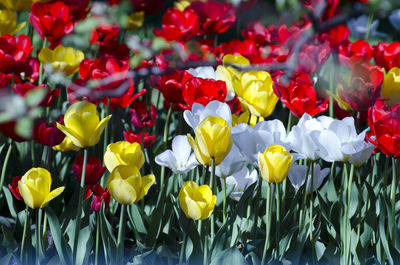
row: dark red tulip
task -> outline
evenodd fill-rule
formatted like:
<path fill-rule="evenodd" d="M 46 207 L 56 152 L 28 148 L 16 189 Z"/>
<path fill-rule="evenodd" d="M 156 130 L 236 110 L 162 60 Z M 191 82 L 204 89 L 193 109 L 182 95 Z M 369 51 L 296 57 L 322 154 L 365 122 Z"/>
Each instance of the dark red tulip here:
<path fill-rule="evenodd" d="M 91 209 L 96 212 L 100 211 L 102 203 L 106 204 L 105 205 L 105 208 L 108 208 L 110 201 L 111 197 L 109 192 L 107 188 L 104 190 L 100 184 L 95 184 L 97 185 L 89 186 L 87 187 L 85 193 L 85 199 L 89 198 L 91 194 L 92 196 L 93 194 L 92 198 Z"/>
<path fill-rule="evenodd" d="M 262 46 L 266 45 L 267 43 L 271 43 L 272 36 L 270 32 L 262 23 L 257 21 L 258 22 L 255 22 L 249 23 L 246 30 L 242 30 L 241 34 L 242 34 L 243 38 L 247 39 L 252 40 L 259 45 Z"/>
<path fill-rule="evenodd" d="M 96 158 L 90 157 L 88 157 L 87 162 L 85 178 L 85 185 L 95 185 L 101 178 L 104 175 L 106 168 L 102 166 L 102 164 L 101 160 Z M 80 182 L 81 180 L 83 165 L 83 156 L 77 156 L 74 163 L 72 167 L 74 174 L 78 181 Z"/>
<path fill-rule="evenodd" d="M 133 102 L 132 106 L 129 110 L 130 118 L 131 116 L 131 121 L 135 128 L 140 129 L 145 127 L 147 128 L 151 127 L 155 124 L 157 115 L 157 112 L 155 106 L 153 105 L 150 106 L 150 113 L 148 110 L 145 102 L 143 101 L 137 100 Z"/>
<path fill-rule="evenodd" d="M 34 126 L 33 131 L 33 136 L 34 140 L 43 145 L 53 147 L 53 146 L 61 144 L 65 137 L 65 134 L 58 129 L 55 123 L 49 124 L 45 123 L 47 122 L 41 121 L 43 122 L 39 122 Z"/>
<path fill-rule="evenodd" d="M 17 142 L 22 142 L 31 140 L 30 138 L 26 138 L 22 137 L 17 134 L 16 129 L 17 121 L 15 120 L 11 120 L 13 121 L 3 122 L 5 123 L 0 123 L 0 131 L 4 136 L 9 138 Z"/>

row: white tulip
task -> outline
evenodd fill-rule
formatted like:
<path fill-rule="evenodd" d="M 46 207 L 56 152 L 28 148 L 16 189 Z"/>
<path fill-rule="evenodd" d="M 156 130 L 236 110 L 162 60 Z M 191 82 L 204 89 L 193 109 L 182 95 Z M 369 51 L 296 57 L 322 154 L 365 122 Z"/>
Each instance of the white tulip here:
<path fill-rule="evenodd" d="M 229 126 L 232 126 L 232 116 L 231 111 L 227 103 L 223 103 L 215 100 L 208 103 L 206 107 L 200 104 L 196 103 L 192 104 L 192 111 L 185 110 L 183 115 L 186 122 L 192 129 L 195 129 L 203 120 L 209 116 L 218 116 L 222 118 L 227 122 Z"/>
<path fill-rule="evenodd" d="M 226 178 L 226 184 L 229 185 L 235 185 L 234 189 L 230 195 L 231 198 L 237 201 L 239 201 L 241 197 L 247 188 L 253 184 L 253 183 L 258 182 L 258 174 L 257 170 L 253 170 L 249 175 L 249 170 L 245 167 L 239 171 L 232 175 Z M 221 184 L 223 181 L 223 179 L 221 179 Z"/>
<path fill-rule="evenodd" d="M 233 144 L 230 152 L 229 153 L 220 164 L 216 166 L 215 170 L 215 174 L 220 177 L 223 178 L 232 175 L 240 170 L 244 167 L 244 163 L 246 162 L 246 159 L 235 144 Z"/>
<path fill-rule="evenodd" d="M 191 153 L 192 149 L 188 142 L 186 135 L 179 135 L 173 138 L 172 145 L 172 150 L 167 150 L 160 154 L 155 157 L 155 161 L 158 165 L 167 167 L 175 173 L 180 173 L 178 174 L 186 173 L 196 167 L 200 163 L 198 163 L 194 153 Z"/>
<path fill-rule="evenodd" d="M 303 185 L 304 185 L 306 177 L 307 171 L 308 166 L 304 165 L 299 165 L 294 163 L 291 168 L 288 174 L 288 177 L 294 188 L 297 190 Z M 321 169 L 319 164 L 318 164 L 314 166 L 313 175 L 313 191 L 317 190 L 321 185 L 323 181 L 329 173 L 330 172 L 330 168 Z M 311 168 L 310 168 L 307 180 L 306 192 L 310 192 L 311 190 L 311 175 L 312 171 Z"/>

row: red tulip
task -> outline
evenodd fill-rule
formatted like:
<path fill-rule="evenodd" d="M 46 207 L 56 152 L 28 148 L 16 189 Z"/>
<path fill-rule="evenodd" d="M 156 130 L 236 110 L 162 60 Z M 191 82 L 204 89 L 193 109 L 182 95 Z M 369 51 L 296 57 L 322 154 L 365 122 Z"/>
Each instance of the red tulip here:
<path fill-rule="evenodd" d="M 144 132 L 144 135 L 142 136 L 143 132 L 135 133 L 130 129 L 127 129 L 129 130 L 123 132 L 124 138 L 127 141 L 131 143 L 137 142 L 138 143 L 141 145 L 142 145 L 142 137 L 143 137 L 143 147 L 145 148 L 149 148 L 154 141 L 155 139 L 155 135 L 150 135 L 146 132 Z"/>
<path fill-rule="evenodd" d="M 350 34 L 350 31 L 348 27 L 344 25 L 339 25 L 333 28 L 332 28 L 326 32 L 321 33 L 319 36 L 320 41 L 322 42 L 326 40 L 329 41 L 330 45 L 333 50 L 337 50 L 338 46 L 348 41 L 348 38 Z"/>
<path fill-rule="evenodd" d="M 243 38 L 247 39 L 252 40 L 259 45 L 262 46 L 266 45 L 267 43 L 271 43 L 272 36 L 270 32 L 262 23 L 258 22 L 251 22 L 253 23 L 249 23 L 246 30 L 242 30 L 241 34 L 242 34 Z"/>
<path fill-rule="evenodd" d="M 195 1 L 189 6 L 195 11 L 198 16 L 200 21 L 201 27 L 206 34 L 212 34 L 216 33 L 218 34 L 222 33 L 226 31 L 234 24 L 236 20 L 235 9 L 232 4 L 218 2 L 213 0 L 210 0 L 205 2 L 199 1 Z"/>
<path fill-rule="evenodd" d="M 367 42 L 363 40 L 358 40 L 353 43 L 349 42 L 343 44 L 339 46 L 339 54 L 338 58 L 342 65 L 350 69 L 353 65 L 358 64 L 367 63 L 369 62 L 372 55 L 372 50 L 368 42 Z"/>
<path fill-rule="evenodd" d="M 63 0 L 64 3 L 69 7 L 70 11 L 70 20 L 77 22 L 85 19 L 90 10 L 89 3 L 91 2 L 88 0 Z"/>
<path fill-rule="evenodd" d="M 370 135 L 370 141 L 376 146 L 385 154 L 388 156 L 400 157 L 400 104 L 397 104 L 390 108 L 385 102 L 385 99 L 378 99 L 373 106 L 369 109 L 368 114 L 368 121 L 370 129 Z M 374 139 L 371 136 L 375 136 Z"/>
<path fill-rule="evenodd" d="M 150 108 L 151 112 L 148 111 L 146 104 L 144 101 L 137 100 L 133 102 L 132 106 L 129 110 L 130 115 L 132 124 L 138 129 L 144 128 L 144 127 L 148 128 L 153 126 L 154 125 L 156 121 L 157 113 L 155 106 L 153 105 L 152 104 Z"/>
<path fill-rule="evenodd" d="M 294 115 L 298 117 L 302 117 L 305 112 L 312 116 L 320 113 L 324 111 L 328 108 L 328 104 L 329 98 L 323 98 L 319 96 L 313 86 L 314 84 L 309 75 L 305 73 L 298 73 L 293 76 L 288 85 L 283 84 L 278 77 L 277 82 L 274 82 L 274 90 L 276 94 L 285 105 L 291 110 Z"/>
<path fill-rule="evenodd" d="M 15 37 L 7 34 L 0 36 L 0 62 L 1 60 L 0 68 L 0 72 L 5 73 L 10 73 L 17 72 L 23 66 L 30 55 L 33 49 L 33 47 L 31 43 L 31 39 L 27 36 L 21 35 Z"/>
<path fill-rule="evenodd" d="M 388 72 L 391 68 L 396 67 L 400 67 L 400 42 L 395 41 L 390 43 L 382 42 L 374 46 L 373 47 L 373 56 L 376 63 L 378 65 L 385 68 Z"/>
<path fill-rule="evenodd" d="M 32 140 L 29 138 L 25 138 L 20 136 L 16 133 L 16 129 L 17 121 L 15 120 L 11 120 L 13 121 L 3 122 L 5 123 L 0 123 L 0 131 L 4 136 L 13 140 L 14 141 L 18 142 L 22 142 Z"/>
<path fill-rule="evenodd" d="M 314 12 L 312 13 L 318 12 L 322 9 L 323 13 L 321 17 L 321 20 L 326 20 L 332 17 L 338 13 L 338 8 L 339 0 L 302 0 L 304 6 L 312 12 Z"/>
<path fill-rule="evenodd" d="M 162 18 L 162 29 L 156 29 L 153 31 L 156 36 L 162 37 L 168 41 L 186 41 L 197 35 L 199 33 L 200 27 L 199 19 L 196 13 L 192 9 L 187 9 L 181 12 L 176 8 L 168 8 L 164 14 Z"/>
<path fill-rule="evenodd" d="M 70 10 L 69 6 L 59 0 L 54 2 L 47 3 L 35 2 L 33 3 L 31 12 L 29 16 L 29 20 L 34 28 L 40 36 L 43 39 L 47 38 L 51 43 L 55 43 L 60 40 L 63 36 L 72 32 L 73 28 L 73 23 L 70 19 Z"/>
<path fill-rule="evenodd" d="M 223 43 L 217 47 L 214 51 L 215 55 L 222 60 L 223 57 L 228 54 L 234 54 L 241 55 L 247 58 L 249 58 L 256 55 L 258 52 L 256 43 L 252 40 L 244 40 L 242 41 L 234 39 L 226 43 Z"/>
<path fill-rule="evenodd" d="M 102 43 L 114 40 L 118 37 L 119 31 L 119 25 L 99 24 L 96 28 L 92 30 L 90 39 L 90 43 L 91 45 L 96 42 L 101 44 Z"/>
<path fill-rule="evenodd" d="M 47 123 L 42 121 L 36 124 L 33 129 L 33 136 L 34 140 L 43 145 L 44 145 L 52 147 L 61 144 L 65 137 L 65 134 L 58 129 L 55 123 L 51 124 L 47 124 Z"/>
<path fill-rule="evenodd" d="M 344 87 L 337 92 L 340 98 L 350 105 L 350 107 L 356 111 L 362 112 L 368 110 L 376 101 L 380 95 L 381 85 L 383 81 L 384 75 L 380 67 L 374 65 L 360 64 L 353 67 L 352 73 L 351 80 L 350 84 L 347 84 L 341 80 L 339 81 L 342 85 Z"/>
<path fill-rule="evenodd" d="M 85 199 L 89 198 L 91 194 L 92 195 L 93 195 L 92 199 L 91 208 L 94 211 L 100 211 L 102 203 L 104 202 L 105 206 L 105 208 L 108 208 L 110 201 L 111 197 L 109 192 L 107 188 L 104 190 L 100 184 L 95 184 L 97 185 L 89 186 L 87 187 L 85 193 Z"/>
<path fill-rule="evenodd" d="M 16 199 L 22 201 L 23 199 L 19 191 L 18 183 L 21 178 L 23 177 L 19 176 L 15 176 L 17 177 L 13 177 L 12 181 L 8 186 L 9 189 L 12 193 Z"/>
<path fill-rule="evenodd" d="M 85 185 L 95 185 L 101 178 L 104 174 L 106 169 L 106 167 L 102 167 L 102 163 L 100 159 L 95 158 L 91 157 L 88 157 L 86 169 L 85 180 Z M 76 178 L 80 183 L 81 180 L 82 173 L 83 167 L 83 156 L 77 156 L 73 165 L 72 166 L 73 171 Z"/>
<path fill-rule="evenodd" d="M 17 84 L 14 86 L 12 88 L 15 93 L 23 97 L 24 97 L 30 92 L 35 91 L 33 90 L 43 89 L 46 93 L 45 97 L 42 99 L 43 100 L 36 105 L 40 106 L 47 107 L 51 105 L 58 96 L 60 92 L 58 88 L 53 89 L 55 90 L 50 90 L 50 87 L 46 84 L 42 84 L 38 86 L 35 85 L 31 83 L 27 82 L 28 83 L 23 83 Z"/>
<path fill-rule="evenodd" d="M 205 106 L 210 102 L 214 100 L 219 100 L 217 101 L 225 102 L 227 92 L 226 83 L 223 81 L 218 81 L 211 79 L 205 79 L 193 77 L 186 82 L 183 91 L 183 97 L 185 101 L 186 105 L 180 104 L 181 108 L 186 109 L 191 109 L 193 104 L 193 103 L 197 103 L 201 104 Z"/>
<path fill-rule="evenodd" d="M 312 44 L 303 46 L 301 51 L 297 54 L 293 54 L 292 56 L 296 56 L 298 59 L 298 64 L 296 68 L 297 72 L 306 72 L 312 74 L 316 72 L 327 60 L 330 55 L 330 47 L 328 42 L 324 42 L 317 45 Z"/>
<path fill-rule="evenodd" d="M 163 75 L 160 82 L 159 89 L 162 93 L 165 101 L 167 105 L 174 104 L 175 110 L 179 106 L 185 103 L 183 96 L 183 89 L 186 81 L 193 77 L 191 74 L 186 71 L 182 70 L 178 70 L 171 73 Z"/>

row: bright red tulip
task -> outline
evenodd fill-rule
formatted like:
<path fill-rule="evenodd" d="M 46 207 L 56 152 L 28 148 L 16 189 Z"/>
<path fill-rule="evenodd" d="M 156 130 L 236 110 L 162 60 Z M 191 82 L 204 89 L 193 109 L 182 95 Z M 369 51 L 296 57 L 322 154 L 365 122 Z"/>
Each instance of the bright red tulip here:
<path fill-rule="evenodd" d="M 241 34 L 242 34 L 243 38 L 247 39 L 252 40 L 259 45 L 262 46 L 266 45 L 267 43 L 271 43 L 272 37 L 272 36 L 270 32 L 262 23 L 257 21 L 258 22 L 255 22 L 249 23 L 246 30 L 242 30 Z"/>
<path fill-rule="evenodd" d="M 33 49 L 32 45 L 31 40 L 28 36 L 24 35 L 19 35 L 15 37 L 7 34 L 0 36 L 0 72 L 4 73 L 8 73 L 19 72 L 20 68 L 24 66 Z"/>
<path fill-rule="evenodd" d="M 390 108 L 385 102 L 385 99 L 378 99 L 373 106 L 369 109 L 368 116 L 368 121 L 370 129 L 370 136 L 370 141 L 376 146 L 385 154 L 389 156 L 400 157 L 400 104 L 397 104 Z M 372 136 L 376 136 L 373 139 Z"/>
<path fill-rule="evenodd" d="M 348 27 L 344 25 L 339 25 L 327 31 L 320 34 L 319 37 L 320 41 L 322 42 L 326 40 L 329 41 L 330 45 L 333 50 L 337 50 L 339 46 L 340 45 L 347 42 L 350 34 L 350 31 Z"/>
<path fill-rule="evenodd" d="M 107 167 L 103 167 L 102 164 L 101 160 L 96 158 L 90 157 L 88 157 L 86 169 L 85 180 L 85 185 L 95 185 L 101 178 L 104 174 Z M 83 167 L 83 156 L 77 156 L 73 165 L 72 166 L 73 171 L 76 178 L 80 183 L 81 180 L 82 173 Z"/>
<path fill-rule="evenodd" d="M 168 109 L 170 104 L 174 104 L 175 110 L 178 106 L 186 104 L 183 96 L 183 89 L 185 84 L 189 79 L 193 77 L 191 74 L 186 71 L 182 70 L 178 70 L 171 73 L 163 75 L 160 82 L 159 89 L 162 93 Z"/>
<path fill-rule="evenodd" d="M 63 36 L 72 32 L 73 28 L 73 23 L 70 18 L 70 7 L 63 2 L 59 1 L 47 3 L 36 2 L 32 4 L 32 9 L 30 14 L 29 19 L 32 25 L 36 31 L 40 36 L 43 39 L 47 38 L 51 43 L 55 43 L 60 40 Z"/>
<path fill-rule="evenodd" d="M 391 68 L 396 67 L 400 67 L 400 42 L 395 41 L 390 43 L 390 44 L 385 42 L 381 42 L 373 47 L 373 56 L 376 63 L 378 65 L 385 68 L 388 72 Z"/>
<path fill-rule="evenodd" d="M 343 44 L 339 46 L 339 54 L 338 58 L 342 65 L 343 65 L 348 68 L 352 68 L 353 65 L 358 64 L 367 63 L 369 62 L 372 55 L 372 49 L 369 44 L 369 43 L 363 40 L 358 40 L 353 43 L 349 42 Z"/>
<path fill-rule="evenodd" d="M 218 34 L 222 33 L 226 31 L 235 23 L 236 19 L 235 9 L 232 4 L 217 2 L 219 1 L 210 0 L 205 2 L 199 1 L 195 1 L 189 6 L 195 11 L 199 18 L 201 27 L 206 34 Z"/>
<path fill-rule="evenodd" d="M 314 84 L 309 75 L 305 73 L 298 73 L 293 76 L 288 85 L 283 84 L 283 81 L 280 81 L 278 76 L 277 82 L 274 82 L 274 90 L 276 94 L 285 105 L 291 110 L 294 115 L 298 117 L 302 117 L 305 112 L 312 116 L 320 113 L 327 110 L 329 98 L 324 98 L 318 95 L 316 91 L 313 86 Z"/>
<path fill-rule="evenodd" d="M 12 181 L 8 186 L 9 189 L 12 193 L 16 199 L 22 201 L 23 199 L 19 191 L 18 182 L 23 177 L 19 176 L 15 176 L 17 177 L 13 177 Z"/>
<path fill-rule="evenodd" d="M 162 18 L 162 29 L 156 29 L 153 31 L 156 36 L 162 37 L 168 41 L 186 41 L 197 35 L 199 33 L 200 27 L 199 19 L 196 13 L 192 9 L 187 9 L 182 12 L 175 8 L 168 8 L 164 14 Z"/>
<path fill-rule="evenodd" d="M 129 130 L 123 132 L 124 138 L 127 141 L 131 143 L 137 142 L 138 143 L 141 145 L 142 145 L 142 137 L 143 137 L 143 147 L 145 148 L 149 148 L 154 141 L 155 139 L 155 135 L 150 135 L 146 132 L 144 132 L 144 135 L 142 136 L 143 132 L 135 133 L 131 129 L 127 129 Z"/>

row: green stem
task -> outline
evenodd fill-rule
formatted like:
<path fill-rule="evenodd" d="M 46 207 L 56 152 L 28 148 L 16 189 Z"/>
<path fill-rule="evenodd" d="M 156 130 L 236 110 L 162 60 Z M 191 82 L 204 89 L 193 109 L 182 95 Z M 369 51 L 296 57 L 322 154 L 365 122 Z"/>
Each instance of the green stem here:
<path fill-rule="evenodd" d="M 42 84 L 43 76 L 43 64 L 44 63 L 40 62 L 39 70 L 39 74 L 38 83 L 39 85 Z M 47 40 L 46 37 L 43 41 L 42 49 L 43 47 L 44 49 L 47 45 Z"/>
<path fill-rule="evenodd" d="M 276 258 L 280 257 L 279 256 L 279 250 L 280 232 L 280 200 L 281 202 L 280 194 L 280 190 L 279 183 L 276 183 L 275 187 L 276 189 L 276 253 Z"/>
<path fill-rule="evenodd" d="M 207 239 L 208 235 L 207 232 L 202 233 L 204 234 L 204 238 L 202 239 L 204 239 L 203 260 L 203 265 L 208 265 L 208 237 Z M 209 221 L 210 220 L 205 220 L 205 224 L 206 228 L 205 231 L 208 231 L 208 229 L 207 225 Z"/>
<path fill-rule="evenodd" d="M 271 188 L 269 183 L 267 183 L 267 192 L 266 211 L 266 216 L 265 214 L 266 222 L 266 235 L 263 253 L 262 258 L 261 265 L 264 265 L 265 263 L 267 250 L 269 249 L 270 235 L 270 229 L 271 225 L 270 218 L 271 213 L 270 215 Z M 258 184 L 261 185 L 261 184 L 262 183 Z"/>
<path fill-rule="evenodd" d="M 96 235 L 95 252 L 95 261 L 94 265 L 98 265 L 98 258 L 99 248 L 100 232 L 100 216 L 98 212 L 96 212 Z"/>
<path fill-rule="evenodd" d="M 24 251 L 26 236 L 27 230 L 29 219 L 29 208 L 30 207 L 26 206 L 25 213 L 25 219 L 22 238 L 21 244 L 20 255 L 20 260 L 21 264 L 24 264 L 23 260 L 24 256 Z"/>
<path fill-rule="evenodd" d="M 314 183 L 314 162 L 311 162 L 311 175 L 310 192 L 310 213 L 309 220 L 310 218 L 309 225 L 309 232 L 310 240 L 312 243 L 313 237 L 313 232 L 312 234 L 313 228 L 313 208 L 314 204 L 313 201 Z M 305 184 L 307 185 L 307 183 Z M 307 186 L 305 187 L 307 188 Z"/>
<path fill-rule="evenodd" d="M 12 141 L 9 145 L 5 158 L 3 163 L 3 167 L 1 172 L 0 183 L 0 195 L 2 192 L 3 186 L 5 178 L 5 175 L 9 159 L 11 154 L 12 148 Z"/>
<path fill-rule="evenodd" d="M 40 209 L 41 211 L 40 207 L 36 212 L 36 231 L 35 229 L 36 235 L 35 234 L 36 240 L 36 244 L 35 248 L 36 252 L 36 264 L 39 265 L 40 265 L 41 260 L 40 259 L 40 237 L 41 239 L 40 234 Z"/>
<path fill-rule="evenodd" d="M 214 183 L 215 173 L 215 160 L 216 159 L 212 158 L 211 165 L 210 186 L 213 194 L 216 194 L 215 189 Z M 211 242 L 213 241 L 215 234 L 214 226 L 215 224 L 215 216 L 213 213 L 210 217 L 211 235 Z"/>
<path fill-rule="evenodd" d="M 125 231 L 126 205 L 122 204 L 124 205 L 121 205 L 121 210 L 119 224 L 118 237 L 117 241 L 118 257 L 118 265 L 121 264 L 123 264 L 124 258 L 124 237 Z"/>
<path fill-rule="evenodd" d="M 346 222 L 345 229 L 345 250 L 344 248 L 345 254 L 345 264 L 350 264 L 351 260 L 350 253 L 350 239 L 351 225 L 350 221 L 348 217 L 350 204 L 351 200 L 351 190 L 355 166 L 352 164 L 350 169 L 350 173 L 348 177 L 347 186 L 346 184 L 347 189 L 346 196 L 346 202 L 345 217 L 344 221 Z M 348 229 L 350 226 L 350 232 L 349 229 Z"/>
<path fill-rule="evenodd" d="M 187 220 L 184 225 L 183 230 L 184 236 L 183 241 L 181 247 L 179 258 L 179 265 L 182 265 L 183 263 L 183 258 L 186 246 L 187 238 L 188 233 L 186 232 L 187 228 L 187 223 L 188 225 L 189 220 Z"/>
<path fill-rule="evenodd" d="M 393 156 L 392 158 L 392 177 L 391 192 L 390 196 L 391 200 L 391 229 L 392 241 L 394 245 L 397 243 L 396 240 L 396 231 L 395 216 L 395 212 L 396 200 L 395 202 L 396 194 L 397 181 L 396 174 L 396 160 Z"/>
<path fill-rule="evenodd" d="M 78 243 L 80 228 L 81 219 L 82 211 L 82 205 L 84 193 L 85 185 L 85 180 L 87 163 L 88 151 L 86 147 L 84 150 L 84 158 L 83 162 L 82 175 L 80 185 L 78 201 L 78 205 L 76 218 L 74 235 L 73 252 L 73 259 L 74 263 L 76 263 L 76 259 Z"/>
<path fill-rule="evenodd" d="M 43 229 L 42 242 L 46 242 L 46 238 L 47 226 L 47 215 L 45 212 L 43 224 Z"/>
<path fill-rule="evenodd" d="M 227 198 L 225 197 L 227 197 L 226 188 L 226 178 L 223 178 L 223 196 L 224 194 L 223 199 L 223 223 L 225 223 L 226 219 L 226 202 Z"/>

